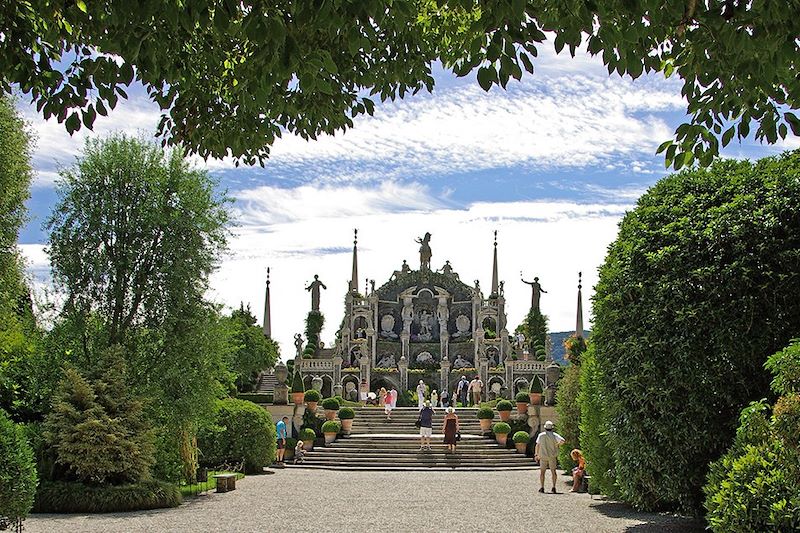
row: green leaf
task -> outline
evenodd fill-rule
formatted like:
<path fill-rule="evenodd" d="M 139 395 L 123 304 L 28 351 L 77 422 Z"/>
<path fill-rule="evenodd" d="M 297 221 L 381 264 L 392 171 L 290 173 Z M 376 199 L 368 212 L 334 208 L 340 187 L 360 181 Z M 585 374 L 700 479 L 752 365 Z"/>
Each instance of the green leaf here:
<path fill-rule="evenodd" d="M 81 121 L 79 116 L 77 112 L 72 112 L 67 118 L 65 122 L 66 129 L 70 135 L 81 128 Z"/>
<path fill-rule="evenodd" d="M 794 113 L 790 112 L 784 113 L 784 118 L 789 125 L 792 131 L 795 136 L 800 136 L 800 120 Z"/>
<path fill-rule="evenodd" d="M 724 133 L 722 137 L 722 145 L 723 147 L 727 146 L 732 139 L 735 133 L 735 128 L 736 127 L 732 126 L 731 127 L 727 129 Z"/>
<path fill-rule="evenodd" d="M 487 91 L 491 88 L 493 80 L 497 79 L 496 78 L 496 73 L 494 67 L 488 66 L 479 68 L 477 76 L 478 82 L 480 86 L 483 90 Z"/>
<path fill-rule="evenodd" d="M 84 1 L 82 0 L 76 0 L 76 5 L 82 12 L 87 13 L 87 7 Z"/>

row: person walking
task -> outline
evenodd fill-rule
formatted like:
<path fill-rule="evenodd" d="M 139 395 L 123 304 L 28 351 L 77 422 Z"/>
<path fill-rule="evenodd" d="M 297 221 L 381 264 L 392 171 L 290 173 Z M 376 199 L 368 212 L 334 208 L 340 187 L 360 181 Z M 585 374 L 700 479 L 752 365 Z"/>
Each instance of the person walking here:
<path fill-rule="evenodd" d="M 481 401 L 482 397 L 482 391 L 483 383 L 479 376 L 476 376 L 473 381 L 471 389 L 473 396 L 473 405 L 479 405 Z"/>
<path fill-rule="evenodd" d="M 439 396 L 437 392 L 438 391 L 434 389 L 431 394 L 430 398 L 432 406 L 435 408 L 439 407 L 438 403 L 439 401 Z"/>
<path fill-rule="evenodd" d="M 551 493 L 557 493 L 556 487 L 557 475 L 558 448 L 566 442 L 564 438 L 554 431 L 554 423 L 549 420 L 544 423 L 544 431 L 537 436 L 535 448 L 535 460 L 539 461 L 540 467 L 540 493 L 544 493 L 545 476 L 548 469 L 551 471 L 552 483 Z"/>
<path fill-rule="evenodd" d="M 458 439 L 457 435 L 460 433 L 460 424 L 458 416 L 455 413 L 455 409 L 452 407 L 448 407 L 443 422 L 443 426 L 442 430 L 444 435 L 444 442 L 448 447 L 448 452 L 455 452 Z"/>
<path fill-rule="evenodd" d="M 287 441 L 287 424 L 289 420 L 288 416 L 285 416 L 276 423 L 276 446 L 277 450 L 276 455 L 276 463 L 283 466 L 284 462 L 285 449 Z"/>
<path fill-rule="evenodd" d="M 451 399 L 451 404 L 453 407 L 457 407 L 458 405 L 458 397 L 456 391 L 453 391 Z"/>
<path fill-rule="evenodd" d="M 446 390 L 443 390 L 441 394 L 441 398 L 440 403 L 441 401 L 441 407 L 445 408 L 449 407 L 450 396 L 448 394 Z"/>
<path fill-rule="evenodd" d="M 384 411 L 388 420 L 391 420 L 391 414 L 393 407 L 394 401 L 393 394 L 393 390 L 386 393 L 384 400 Z"/>
<path fill-rule="evenodd" d="M 426 387 L 423 380 L 420 380 L 418 386 L 417 384 L 416 390 L 418 398 L 418 409 L 421 411 L 425 403 L 425 399 Z"/>
<path fill-rule="evenodd" d="M 434 412 L 430 401 L 425 401 L 425 402 L 419 414 L 418 421 L 420 429 L 420 451 L 427 450 L 431 450 L 432 425 Z"/>
<path fill-rule="evenodd" d="M 361 382 L 359 386 L 359 395 L 362 405 L 366 406 L 368 399 L 369 390 L 369 386 L 365 378 L 362 378 Z"/>
<path fill-rule="evenodd" d="M 385 404 L 386 399 L 387 395 L 387 391 L 385 387 L 381 387 L 378 392 L 379 402 L 379 406 L 384 406 Z"/>
<path fill-rule="evenodd" d="M 462 375 L 458 383 L 456 391 L 457 395 L 458 401 L 460 401 L 463 407 L 467 407 L 467 396 L 469 383 L 465 375 Z"/>

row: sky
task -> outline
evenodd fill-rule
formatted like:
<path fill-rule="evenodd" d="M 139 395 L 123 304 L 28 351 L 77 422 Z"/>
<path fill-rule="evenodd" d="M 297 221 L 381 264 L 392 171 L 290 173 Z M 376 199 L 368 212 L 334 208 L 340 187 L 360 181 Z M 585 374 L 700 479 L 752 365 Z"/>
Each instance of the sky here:
<path fill-rule="evenodd" d="M 374 117 L 357 117 L 353 129 L 310 142 L 288 134 L 276 142 L 267 165 L 236 168 L 232 161 L 194 159 L 194 164 L 211 172 L 234 199 L 230 247 L 211 279 L 210 298 L 230 308 L 248 304 L 261 322 L 263 315 L 266 268 L 271 267 L 272 331 L 285 359 L 293 357 L 293 334 L 302 332 L 311 297 L 305 288 L 317 273 L 326 286 L 320 304 L 327 321 L 321 339 L 329 346 L 341 321 L 351 266 L 354 228 L 358 229 L 360 288 L 371 278 L 381 286 L 405 259 L 414 270 L 419 267 L 418 245 L 414 239 L 431 232 L 432 266 L 439 269 L 448 259 L 462 280 L 472 285 L 477 278 L 487 293 L 491 282 L 493 231 L 497 231 L 500 280 L 504 280 L 510 330 L 520 323 L 530 305 L 530 288 L 519 280 L 538 276 L 543 289 L 542 312 L 549 316 L 551 331 L 574 330 L 578 271 L 583 273 L 584 322 L 591 328 L 591 295 L 608 245 L 615 239 L 619 221 L 642 193 L 668 173 L 655 150 L 686 118 L 679 80 L 652 75 L 633 80 L 609 75 L 600 60 L 579 52 L 576 58 L 541 50 L 534 74 L 484 93 L 473 76 L 458 78 L 436 67 L 434 91 L 376 105 Z M 45 121 L 23 96 L 17 105 L 37 138 L 33 162 L 36 175 L 28 204 L 30 217 L 19 238 L 38 300 L 54 299 L 43 225 L 57 199 L 58 172 L 74 164 L 86 139 L 116 131 L 153 136 L 161 112 L 136 84 L 109 117 L 99 117 L 92 132 L 82 130 L 71 137 L 55 119 Z M 729 145 L 721 154 L 725 157 L 754 159 L 800 146 L 795 137 L 774 146 L 763 146 L 751 140 Z"/>

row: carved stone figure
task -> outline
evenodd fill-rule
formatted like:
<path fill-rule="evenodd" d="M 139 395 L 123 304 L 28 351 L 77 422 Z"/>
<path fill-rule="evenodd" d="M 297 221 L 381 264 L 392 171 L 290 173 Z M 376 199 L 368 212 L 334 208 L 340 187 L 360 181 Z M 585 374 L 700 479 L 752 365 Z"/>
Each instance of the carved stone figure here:
<path fill-rule="evenodd" d="M 466 368 L 472 366 L 470 362 L 463 358 L 461 354 L 459 354 L 453 363 L 453 368 L 456 369 Z"/>
<path fill-rule="evenodd" d="M 500 281 L 499 284 L 499 294 L 500 296 L 504 296 L 504 281 Z"/>
<path fill-rule="evenodd" d="M 390 353 L 385 353 L 376 366 L 379 368 L 396 368 L 396 363 L 394 355 Z"/>
<path fill-rule="evenodd" d="M 301 334 L 297 333 L 294 337 L 295 341 L 294 342 L 296 349 L 296 353 L 299 357 L 302 354 L 304 341 Z"/>
<path fill-rule="evenodd" d="M 415 242 L 421 244 L 420 251 L 420 271 L 430 271 L 430 264 L 432 253 L 429 243 L 430 243 L 431 235 L 429 232 L 426 232 L 423 238 L 415 239 Z"/>
<path fill-rule="evenodd" d="M 410 298 L 406 298 L 404 301 L 404 305 L 401 312 L 401 317 L 403 321 L 403 331 L 408 334 L 410 331 L 410 327 L 413 320 L 413 306 Z"/>
<path fill-rule="evenodd" d="M 456 326 L 457 332 L 453 336 L 457 338 L 458 337 L 470 336 L 470 328 L 471 322 L 469 318 L 464 314 L 460 314 L 456 319 Z"/>
<path fill-rule="evenodd" d="M 380 333 L 381 337 L 394 339 L 398 338 L 398 334 L 394 333 L 395 320 L 394 316 L 390 314 L 385 314 L 381 319 L 380 327 L 382 328 Z"/>
<path fill-rule="evenodd" d="M 419 320 L 420 328 L 420 332 L 418 336 L 420 340 L 430 340 L 432 337 L 431 327 L 431 323 L 432 315 L 424 310 L 420 312 Z"/>
<path fill-rule="evenodd" d="M 434 359 L 431 353 L 426 351 L 423 351 L 416 356 L 416 361 L 419 363 L 429 363 L 434 361 Z"/>
<path fill-rule="evenodd" d="M 446 323 L 449 317 L 449 310 L 447 304 L 444 300 L 440 300 L 437 309 L 437 319 L 441 324 L 442 322 Z"/>
<path fill-rule="evenodd" d="M 452 276 L 453 274 L 453 269 L 451 265 L 449 260 L 446 260 L 445 264 L 443 266 L 440 271 L 443 274 L 448 276 Z"/>
<path fill-rule="evenodd" d="M 319 312 L 320 296 L 320 287 L 327 290 L 327 287 L 318 279 L 318 275 L 314 274 L 314 281 L 305 289 L 311 292 L 312 303 L 311 310 Z"/>
<path fill-rule="evenodd" d="M 547 291 L 543 290 L 538 282 L 539 278 L 534 276 L 534 282 L 527 282 L 521 276 L 521 280 L 523 283 L 531 285 L 532 289 L 532 293 L 531 308 L 540 311 L 540 299 L 541 293 L 547 293 Z"/>

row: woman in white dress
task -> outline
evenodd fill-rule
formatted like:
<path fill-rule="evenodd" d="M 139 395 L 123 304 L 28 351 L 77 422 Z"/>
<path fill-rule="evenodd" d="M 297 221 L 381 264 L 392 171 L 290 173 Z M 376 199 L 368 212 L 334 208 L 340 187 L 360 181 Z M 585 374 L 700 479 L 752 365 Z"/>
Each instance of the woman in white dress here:
<path fill-rule="evenodd" d="M 420 380 L 416 390 L 418 398 L 418 408 L 420 411 L 424 407 L 426 387 L 423 380 Z"/>

